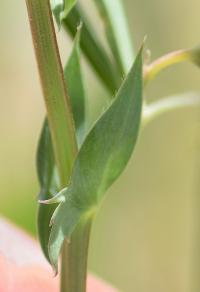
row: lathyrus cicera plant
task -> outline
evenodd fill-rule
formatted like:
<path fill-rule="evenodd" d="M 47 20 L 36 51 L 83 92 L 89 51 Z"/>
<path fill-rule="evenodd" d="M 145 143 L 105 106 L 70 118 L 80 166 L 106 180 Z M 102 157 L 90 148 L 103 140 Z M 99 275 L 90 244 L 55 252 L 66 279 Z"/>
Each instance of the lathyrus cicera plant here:
<path fill-rule="evenodd" d="M 173 52 L 149 64 L 143 64 L 143 44 L 135 56 L 129 31 L 121 0 L 93 0 L 104 24 L 106 38 L 109 50 L 102 44 L 99 34 L 92 25 L 81 4 L 76 0 L 26 0 L 36 55 L 47 112 L 47 116 L 44 121 L 37 154 L 37 169 L 40 186 L 38 220 L 38 230 L 41 246 L 45 256 L 57 274 L 58 271 L 58 259 L 61 254 L 60 279 L 60 292 L 86 292 L 87 260 L 88 248 L 91 226 L 107 190 L 122 173 L 132 155 L 141 130 L 150 120 L 167 111 L 186 106 L 196 106 L 200 104 L 200 98 L 195 95 L 182 95 L 161 99 L 152 103 L 148 103 L 145 97 L 144 88 L 160 72 L 167 67 L 180 62 L 188 61 L 200 65 L 199 49 L 185 50 Z M 87 130 L 86 123 L 85 99 L 86 95 L 80 59 L 82 54 L 85 57 L 96 75 L 108 91 L 110 100 L 105 110 Z M 73 40 L 73 49 L 63 69 L 60 59 L 56 38 L 52 13 L 59 29 L 64 29 L 70 34 Z"/>

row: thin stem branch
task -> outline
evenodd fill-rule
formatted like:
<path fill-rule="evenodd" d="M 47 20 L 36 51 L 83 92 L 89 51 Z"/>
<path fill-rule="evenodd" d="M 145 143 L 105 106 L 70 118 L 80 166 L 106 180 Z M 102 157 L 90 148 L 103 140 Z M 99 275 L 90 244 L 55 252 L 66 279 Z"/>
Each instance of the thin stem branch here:
<path fill-rule="evenodd" d="M 146 65 L 144 68 L 144 79 L 145 85 L 150 81 L 156 77 L 160 72 L 168 67 L 169 67 L 176 64 L 191 60 L 191 51 L 189 50 L 181 50 L 173 52 L 172 52 L 159 58 L 153 62 L 149 65 Z"/>
<path fill-rule="evenodd" d="M 133 48 L 131 40 L 131 36 L 128 25 L 127 20 L 126 14 L 124 9 L 122 0 L 109 1 L 105 0 L 94 0 L 95 3 L 101 15 L 104 25 L 104 27 L 107 38 L 108 43 L 110 47 L 114 60 L 116 64 L 116 67 L 120 74 L 121 78 L 128 73 L 131 67 L 135 57 Z"/>
<path fill-rule="evenodd" d="M 178 109 L 191 107 L 195 107 L 200 106 L 200 95 L 193 93 L 188 93 L 181 95 L 177 95 L 163 98 L 159 100 L 146 105 L 147 104 L 144 105 L 143 114 L 142 124 L 143 128 L 151 121 L 160 116 L 164 113 L 167 113 Z"/>

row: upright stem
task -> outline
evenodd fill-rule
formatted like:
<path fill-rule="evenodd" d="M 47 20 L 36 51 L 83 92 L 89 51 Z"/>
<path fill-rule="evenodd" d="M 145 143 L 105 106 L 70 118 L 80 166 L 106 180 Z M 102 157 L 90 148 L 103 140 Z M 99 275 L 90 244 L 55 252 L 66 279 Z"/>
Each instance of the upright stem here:
<path fill-rule="evenodd" d="M 44 96 L 46 104 L 48 119 L 51 132 L 54 150 L 59 173 L 60 174 L 61 184 L 63 187 L 67 185 L 75 157 L 77 153 L 77 148 L 74 125 L 71 110 L 70 101 L 65 86 L 64 77 L 57 44 L 50 6 L 49 0 L 26 0 L 29 16 L 35 50 L 40 76 Z"/>
<path fill-rule="evenodd" d="M 61 288 L 62 292 L 66 291 L 69 292 L 85 292 L 86 290 L 87 269 L 88 249 L 89 244 L 90 232 L 92 220 L 87 218 L 87 221 L 82 221 L 77 227 L 73 235 L 71 242 L 65 241 L 62 252 L 63 257 L 62 260 Z"/>
<path fill-rule="evenodd" d="M 71 110 L 70 101 L 65 85 L 64 76 L 59 54 L 50 6 L 49 0 L 26 0 L 30 23 L 41 82 L 47 110 L 47 114 L 50 128 L 55 156 L 60 178 L 61 187 L 66 187 L 69 181 L 70 176 L 75 158 L 77 154 L 77 145 L 74 124 Z M 62 253 L 61 280 L 61 292 L 86 292 L 86 282 L 87 260 L 90 225 L 87 221 L 80 224 L 76 229 L 71 238 L 71 243 L 65 242 Z"/>

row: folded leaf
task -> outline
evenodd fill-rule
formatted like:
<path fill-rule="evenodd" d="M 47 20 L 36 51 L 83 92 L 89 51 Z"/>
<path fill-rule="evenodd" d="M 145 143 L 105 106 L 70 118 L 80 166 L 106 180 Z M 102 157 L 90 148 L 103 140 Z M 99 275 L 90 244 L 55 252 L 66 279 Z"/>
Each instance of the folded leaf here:
<path fill-rule="evenodd" d="M 74 229 L 78 225 L 79 221 L 93 213 L 97 208 L 105 192 L 119 176 L 127 165 L 136 143 L 138 136 L 140 126 L 142 106 L 142 93 L 143 89 L 142 66 L 142 49 L 141 49 L 132 68 L 124 81 L 113 102 L 96 123 L 86 138 L 78 154 L 73 170 L 69 186 L 63 194 L 65 197 L 65 202 L 60 204 L 56 211 L 49 241 L 49 255 L 52 264 L 56 270 L 59 253 L 65 237 L 69 238 Z"/>
<path fill-rule="evenodd" d="M 77 34 L 73 49 L 65 68 L 65 77 L 68 89 L 69 94 L 71 98 L 73 114 L 74 117 L 77 135 L 77 139 L 80 145 L 82 143 L 85 133 L 84 122 L 85 124 L 85 96 L 80 63 L 79 41 L 80 37 L 80 30 Z M 41 189 L 39 197 L 40 201 L 45 201 L 53 198 L 56 193 L 60 191 L 60 186 L 56 169 L 50 132 L 47 120 L 45 120 L 38 148 L 37 159 L 37 167 L 39 180 Z M 41 246 L 45 256 L 49 262 L 48 249 L 48 243 L 51 229 L 50 224 L 51 219 L 54 212 L 57 206 L 55 205 L 50 205 L 40 204 L 38 212 L 38 233 L 40 241 Z"/>

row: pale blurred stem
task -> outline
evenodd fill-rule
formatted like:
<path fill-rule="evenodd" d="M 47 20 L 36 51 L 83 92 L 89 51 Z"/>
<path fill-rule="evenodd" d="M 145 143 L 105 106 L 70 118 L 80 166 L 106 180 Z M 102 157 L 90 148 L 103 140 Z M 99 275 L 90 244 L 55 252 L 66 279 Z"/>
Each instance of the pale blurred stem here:
<path fill-rule="evenodd" d="M 165 113 L 171 112 L 175 110 L 184 108 L 195 107 L 200 106 L 200 96 L 196 94 L 195 94 L 187 93 L 189 94 L 184 94 L 179 96 L 177 95 L 163 98 L 157 101 L 151 103 L 147 105 L 144 105 L 143 110 L 142 128 L 143 128 L 150 122 Z"/>
<path fill-rule="evenodd" d="M 145 85 L 150 81 L 154 79 L 159 73 L 168 67 L 172 66 L 173 65 L 187 61 L 192 61 L 192 55 L 190 50 L 180 50 L 178 51 L 172 52 L 166 55 L 165 55 L 151 63 L 151 64 L 144 66 L 144 83 Z"/>
<path fill-rule="evenodd" d="M 39 70 L 40 78 L 46 105 L 48 118 L 53 144 L 55 156 L 60 178 L 61 187 L 66 187 L 68 183 L 74 161 L 77 154 L 77 145 L 74 124 L 71 111 L 70 100 L 66 89 L 63 75 L 63 71 L 60 59 L 50 6 L 49 0 L 26 0 L 33 40 Z M 73 234 L 70 244 L 65 242 L 62 253 L 61 284 L 61 292 L 86 292 L 86 275 L 87 249 L 89 238 L 89 230 L 88 223 L 84 225 L 80 225 Z M 78 256 L 81 256 L 81 261 Z"/>

